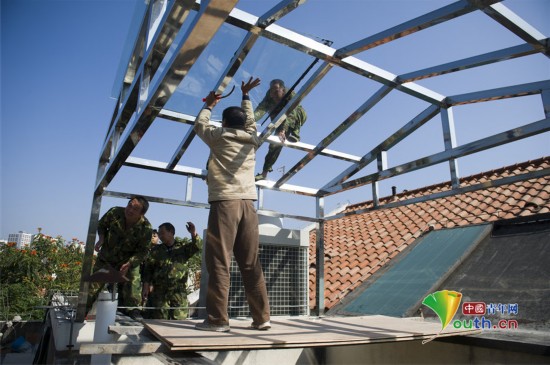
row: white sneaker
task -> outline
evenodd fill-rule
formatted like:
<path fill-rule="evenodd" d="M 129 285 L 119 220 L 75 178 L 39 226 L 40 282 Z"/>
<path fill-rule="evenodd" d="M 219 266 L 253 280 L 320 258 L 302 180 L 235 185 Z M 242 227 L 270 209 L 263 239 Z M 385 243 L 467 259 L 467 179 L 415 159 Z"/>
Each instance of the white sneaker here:
<path fill-rule="evenodd" d="M 261 324 L 258 324 L 252 323 L 250 327 L 248 328 L 259 330 L 269 330 L 271 327 L 270 321 L 268 321 Z"/>

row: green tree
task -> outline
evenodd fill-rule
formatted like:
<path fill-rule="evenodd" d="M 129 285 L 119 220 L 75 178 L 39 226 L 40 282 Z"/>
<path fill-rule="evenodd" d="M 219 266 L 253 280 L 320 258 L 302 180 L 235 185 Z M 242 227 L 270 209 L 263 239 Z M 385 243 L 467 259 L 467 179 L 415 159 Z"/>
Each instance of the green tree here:
<path fill-rule="evenodd" d="M 56 291 L 65 292 L 78 292 L 79 288 L 83 257 L 83 243 L 74 237 L 69 243 L 59 236 L 55 238 L 38 233 L 28 247 L 17 248 L 13 241 L 5 245 L 0 245 L 0 319 L 8 320 L 19 314 L 25 320 L 36 319 L 43 319 L 44 311 L 35 307 L 49 304 L 51 294 Z"/>

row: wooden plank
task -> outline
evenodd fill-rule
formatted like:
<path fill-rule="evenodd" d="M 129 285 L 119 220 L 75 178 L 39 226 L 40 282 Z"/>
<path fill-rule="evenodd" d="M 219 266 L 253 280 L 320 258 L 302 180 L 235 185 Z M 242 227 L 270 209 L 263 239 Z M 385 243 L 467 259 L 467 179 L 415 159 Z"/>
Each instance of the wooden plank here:
<path fill-rule="evenodd" d="M 114 324 L 116 325 L 110 325 L 108 328 L 108 333 L 112 334 L 123 335 L 143 335 L 148 333 L 148 331 L 142 326 L 144 325 L 134 326 L 129 326 Z"/>
<path fill-rule="evenodd" d="M 250 319 L 246 320 L 230 319 L 231 332 L 221 333 L 195 330 L 194 326 L 199 320 L 167 321 L 163 320 L 145 320 L 144 325 L 150 332 L 172 350 L 191 350 L 195 351 L 216 350 L 227 350 L 310 347 L 347 345 L 429 339 L 438 334 L 441 328 L 440 324 L 421 320 L 416 318 L 398 318 L 383 316 L 363 316 L 359 317 L 326 317 L 320 318 L 298 317 L 284 318 L 276 317 L 271 319 L 272 327 L 269 331 L 260 331 L 247 328 L 251 323 Z M 451 327 L 446 329 L 440 336 L 448 336 L 480 333 L 480 330 L 457 330 Z"/>

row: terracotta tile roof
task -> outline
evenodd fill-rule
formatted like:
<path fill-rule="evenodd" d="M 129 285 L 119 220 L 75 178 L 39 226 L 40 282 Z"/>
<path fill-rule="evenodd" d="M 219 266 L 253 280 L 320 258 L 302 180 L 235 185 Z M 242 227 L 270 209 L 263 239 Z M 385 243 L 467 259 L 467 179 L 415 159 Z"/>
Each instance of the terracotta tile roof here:
<path fill-rule="evenodd" d="M 459 194 L 392 208 L 384 208 L 346 216 L 325 223 L 324 241 L 325 247 L 325 310 L 329 309 L 339 302 L 344 296 L 351 292 L 433 225 L 434 229 L 449 228 L 550 212 L 550 174 L 533 179 Z M 460 188 L 550 168 L 550 156 L 478 174 L 461 179 Z M 380 199 L 381 205 L 396 201 L 402 201 L 451 190 L 450 181 Z M 310 261 L 309 278 L 310 284 L 310 307 L 315 308 L 316 276 L 315 263 L 316 258 L 315 245 L 316 233 L 314 229 L 310 234 Z M 372 208 L 374 202 L 368 201 L 347 207 L 345 213 Z"/>

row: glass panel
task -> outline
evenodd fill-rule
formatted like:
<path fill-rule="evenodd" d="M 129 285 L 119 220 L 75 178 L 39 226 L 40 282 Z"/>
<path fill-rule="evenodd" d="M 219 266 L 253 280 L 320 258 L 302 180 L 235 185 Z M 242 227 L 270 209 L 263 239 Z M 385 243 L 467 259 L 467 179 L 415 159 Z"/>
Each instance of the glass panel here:
<path fill-rule="evenodd" d="M 161 20 L 166 10 L 167 6 L 167 0 L 155 0 L 152 6 L 150 21 L 149 26 L 149 30 L 147 42 L 147 48 L 149 48 L 150 43 L 157 30 Z"/>
<path fill-rule="evenodd" d="M 240 85 L 250 77 L 259 77 L 262 81 L 261 86 L 253 89 L 250 96 L 254 106 L 258 105 L 265 95 L 269 87 L 270 79 L 282 79 L 287 87 L 291 87 L 307 68 L 314 58 L 290 48 L 266 39 L 260 38 L 249 53 L 243 63 L 226 89 L 225 95 L 235 86 L 235 90 L 232 95 L 220 101 L 213 113 L 212 120 L 220 120 L 222 111 L 228 106 L 240 105 L 241 99 Z M 202 98 L 206 96 L 210 90 L 214 89 L 223 72 L 228 65 L 233 55 L 238 49 L 247 32 L 230 25 L 224 24 L 205 50 L 198 59 L 164 108 L 192 115 L 197 115 L 203 105 Z"/>
<path fill-rule="evenodd" d="M 286 145 L 270 174 L 270 180 L 276 180 L 295 167 L 308 153 L 307 148 L 314 147 L 341 128 L 343 132 L 325 144 L 326 148 L 347 154 L 358 160 L 388 138 L 395 138 L 394 133 L 409 123 L 431 104 L 426 100 L 403 88 L 391 90 L 346 129 L 340 127 L 385 86 L 361 73 L 360 68 L 373 69 L 389 81 L 399 75 L 520 44 L 522 40 L 479 10 L 356 53 L 352 58 L 334 62 L 333 67 L 300 102 L 307 114 L 307 121 L 300 133 L 302 146 Z M 451 1 L 421 1 L 410 7 L 409 2 L 396 0 L 390 4 L 380 4 L 375 9 L 362 2 L 322 3 L 306 2 L 276 21 L 276 25 L 317 41 L 331 39 L 336 50 L 455 2 Z M 283 79 L 287 87 L 291 87 L 314 61 L 307 46 L 294 39 L 278 39 L 287 46 L 264 37 L 274 29 L 269 27 L 257 40 L 225 89 L 225 95 L 235 86 L 234 94 L 220 101 L 211 118 L 219 121 L 224 108 L 241 103 L 240 82 L 252 76 L 262 78 L 262 85 L 251 92 L 252 103 L 256 108 L 269 89 L 269 80 Z M 231 24 L 223 24 L 173 93 L 164 108 L 188 115 L 193 119 L 204 105 L 202 100 L 224 75 L 232 58 L 248 35 L 247 31 Z M 541 80 L 548 61 L 541 53 L 529 56 L 420 80 L 414 83 L 430 89 L 424 92 L 438 100 L 450 95 Z M 512 122 L 500 127 L 491 124 L 462 111 L 480 111 L 480 104 L 454 107 L 458 145 L 542 118 L 540 103 L 528 103 L 539 96 L 511 99 L 522 115 L 509 115 Z M 388 168 L 445 150 L 441 127 L 441 118 L 438 114 L 388 151 Z M 191 129 L 190 123 L 178 123 L 158 118 L 146 134 L 132 155 L 166 162 L 170 161 Z M 312 158 L 286 183 L 319 189 L 353 165 L 353 161 L 311 154 Z M 380 183 L 381 197 L 388 195 L 392 184 L 407 189 L 450 179 L 446 162 L 418 172 L 390 178 Z M 204 169 L 209 149 L 196 137 L 185 151 L 178 164 Z M 239 17 L 245 11 L 260 17 L 276 5 L 278 1 L 245 1 L 239 2 L 231 17 Z M 179 33 L 159 69 L 163 68 L 169 58 L 179 51 L 175 45 L 185 36 L 197 13 L 192 11 Z M 295 201 L 295 196 L 273 200 L 266 191 L 266 209 L 276 208 L 289 213 L 302 213 L 284 208 Z M 542 136 L 524 141 L 536 141 L 524 159 L 534 158 L 549 149 L 539 142 Z M 351 178 L 369 175 L 377 171 L 375 159 Z M 258 151 L 256 171 L 260 170 L 269 145 L 265 142 Z M 355 189 L 355 200 L 369 199 L 371 187 Z M 511 103 L 506 100 L 482 104 L 485 108 L 493 106 L 501 111 L 500 103 Z M 315 71 L 316 67 L 295 87 L 297 92 Z M 504 165 L 500 156 L 492 161 L 492 168 Z M 467 172 L 483 170 L 477 163 Z M 313 203 L 302 210 L 308 210 L 307 215 L 312 215 Z M 414 184 L 405 183 L 408 179 L 415 180 Z M 532 11 L 525 15 L 533 18 Z M 266 123 L 258 131 L 266 129 Z"/>
<path fill-rule="evenodd" d="M 135 4 L 134 11 L 130 25 L 126 41 L 123 46 L 122 55 L 120 58 L 118 69 L 114 81 L 111 96 L 116 99 L 119 96 L 127 70 L 128 64 L 133 53 L 136 42 L 136 38 L 139 33 L 141 25 L 147 9 L 147 5 L 145 1 L 136 1 Z"/>

